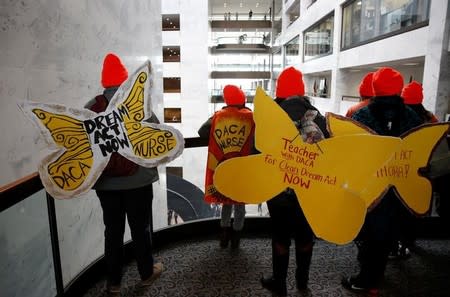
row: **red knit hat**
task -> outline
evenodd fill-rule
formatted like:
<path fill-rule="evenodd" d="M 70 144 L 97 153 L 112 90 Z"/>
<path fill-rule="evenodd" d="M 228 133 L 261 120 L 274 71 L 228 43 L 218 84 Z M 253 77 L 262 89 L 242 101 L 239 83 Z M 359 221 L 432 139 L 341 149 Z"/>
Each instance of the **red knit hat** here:
<path fill-rule="evenodd" d="M 276 97 L 284 99 L 294 95 L 301 96 L 305 95 L 304 83 L 302 77 L 302 73 L 298 70 L 293 67 L 288 67 L 281 72 L 278 78 L 276 88 Z"/>
<path fill-rule="evenodd" d="M 104 59 L 102 73 L 101 82 L 104 88 L 120 86 L 128 77 L 128 72 L 118 56 L 112 53 L 108 53 Z"/>
<path fill-rule="evenodd" d="M 376 71 L 373 75 L 372 82 L 373 89 L 375 96 L 383 96 L 400 95 L 403 87 L 403 78 L 400 72 L 388 67 L 382 67 Z"/>
<path fill-rule="evenodd" d="M 412 81 L 412 82 L 406 85 L 403 89 L 401 96 L 404 100 L 405 105 L 406 104 L 421 104 L 423 100 L 423 90 L 422 85 L 415 81 Z"/>
<path fill-rule="evenodd" d="M 372 87 L 373 72 L 369 72 L 369 73 L 365 75 L 359 86 L 359 93 L 361 97 L 372 97 L 374 96 L 373 85 Z"/>
<path fill-rule="evenodd" d="M 241 89 L 236 86 L 232 85 L 226 85 L 223 90 L 223 94 L 224 100 L 227 105 L 244 105 L 246 101 L 246 97 L 244 93 Z"/>

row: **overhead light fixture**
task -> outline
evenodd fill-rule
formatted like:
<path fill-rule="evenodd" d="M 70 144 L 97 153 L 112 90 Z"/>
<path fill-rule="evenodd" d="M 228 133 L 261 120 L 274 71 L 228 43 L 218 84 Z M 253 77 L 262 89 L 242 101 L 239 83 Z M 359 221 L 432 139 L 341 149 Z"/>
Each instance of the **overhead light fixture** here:
<path fill-rule="evenodd" d="M 227 3 L 225 1 L 224 3 L 224 8 L 228 7 L 227 6 Z"/>
<path fill-rule="evenodd" d="M 259 7 L 259 2 L 257 2 L 256 5 L 256 7 Z"/>
<path fill-rule="evenodd" d="M 414 66 L 419 65 L 419 63 L 411 62 L 409 63 L 405 63 L 402 65 L 407 66 Z"/>
<path fill-rule="evenodd" d="M 242 8 L 243 7 L 243 3 L 241 1 L 240 3 L 240 7 Z"/>

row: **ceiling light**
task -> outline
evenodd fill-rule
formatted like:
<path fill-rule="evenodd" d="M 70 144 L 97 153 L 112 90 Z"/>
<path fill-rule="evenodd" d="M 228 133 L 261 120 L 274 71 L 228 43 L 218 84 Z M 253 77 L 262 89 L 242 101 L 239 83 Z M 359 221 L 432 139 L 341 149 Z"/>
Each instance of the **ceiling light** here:
<path fill-rule="evenodd" d="M 240 3 L 240 7 L 242 8 L 243 7 L 243 3 L 241 1 Z"/>
<path fill-rule="evenodd" d="M 225 1 L 224 3 L 224 8 L 228 7 L 227 6 L 227 3 Z"/>
<path fill-rule="evenodd" d="M 418 63 L 410 62 L 412 63 L 405 63 L 402 65 L 407 66 L 415 66 L 420 64 Z"/>
<path fill-rule="evenodd" d="M 259 7 L 259 2 L 257 2 L 256 5 L 256 7 Z"/>

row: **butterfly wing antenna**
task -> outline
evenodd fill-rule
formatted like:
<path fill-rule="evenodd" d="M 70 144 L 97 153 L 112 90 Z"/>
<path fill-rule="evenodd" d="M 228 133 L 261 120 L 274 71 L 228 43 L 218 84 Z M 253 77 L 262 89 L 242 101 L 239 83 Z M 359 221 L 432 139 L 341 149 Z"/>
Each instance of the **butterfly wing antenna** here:
<path fill-rule="evenodd" d="M 286 112 L 281 109 L 275 101 L 262 90 L 259 86 L 256 91 L 254 103 L 254 118 L 256 127 L 255 132 L 255 145 L 258 150 L 267 153 L 277 153 L 278 145 L 278 141 L 283 137 L 293 140 L 299 133 L 292 121 L 289 117 Z"/>
<path fill-rule="evenodd" d="M 419 215 L 425 214 L 429 209 L 432 196 L 432 186 L 428 178 L 420 172 L 427 167 L 431 158 L 432 153 L 441 139 L 449 132 L 450 123 L 440 123 L 434 124 L 423 125 L 415 129 L 411 130 L 405 135 L 402 136 L 402 145 L 401 150 L 397 151 L 391 163 L 385 172 L 389 175 L 393 185 L 395 186 L 397 192 L 403 201 L 410 210 Z"/>
<path fill-rule="evenodd" d="M 51 194 L 57 198 L 69 198 L 62 192 L 82 191 L 93 185 L 86 185 L 85 182 L 89 175 L 94 162 L 94 158 L 88 135 L 84 127 L 83 121 L 74 118 L 66 115 L 53 113 L 37 108 L 31 110 L 41 122 L 43 127 L 48 130 L 56 146 L 62 149 L 55 153 L 51 154 L 40 163 L 39 170 L 41 175 L 48 176 L 53 183 L 48 188 L 56 190 Z M 104 162 L 103 166 L 106 166 L 106 162 Z"/>
<path fill-rule="evenodd" d="M 355 134 L 376 134 L 374 131 L 362 124 L 351 119 L 347 117 L 341 116 L 327 111 L 326 115 L 328 128 L 331 136 L 339 136 Z"/>
<path fill-rule="evenodd" d="M 277 167 L 276 161 L 271 155 L 263 154 L 258 154 L 242 157 L 238 157 L 227 160 L 219 164 L 215 171 L 214 178 L 214 184 L 218 191 L 233 200 L 249 204 L 256 204 L 264 202 L 271 199 L 283 191 L 286 187 L 282 181 L 282 175 L 281 171 L 273 167 Z"/>

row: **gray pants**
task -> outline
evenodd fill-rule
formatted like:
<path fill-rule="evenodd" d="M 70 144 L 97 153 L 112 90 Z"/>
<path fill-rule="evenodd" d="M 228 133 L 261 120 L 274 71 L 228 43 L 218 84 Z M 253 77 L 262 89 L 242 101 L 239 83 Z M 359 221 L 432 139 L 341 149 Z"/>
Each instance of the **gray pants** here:
<path fill-rule="evenodd" d="M 221 227 L 230 227 L 231 225 L 231 220 L 232 208 L 234 208 L 234 215 L 233 228 L 235 231 L 239 231 L 243 229 L 245 217 L 245 213 L 246 213 L 244 204 L 224 204 L 222 205 L 221 214 Z"/>

